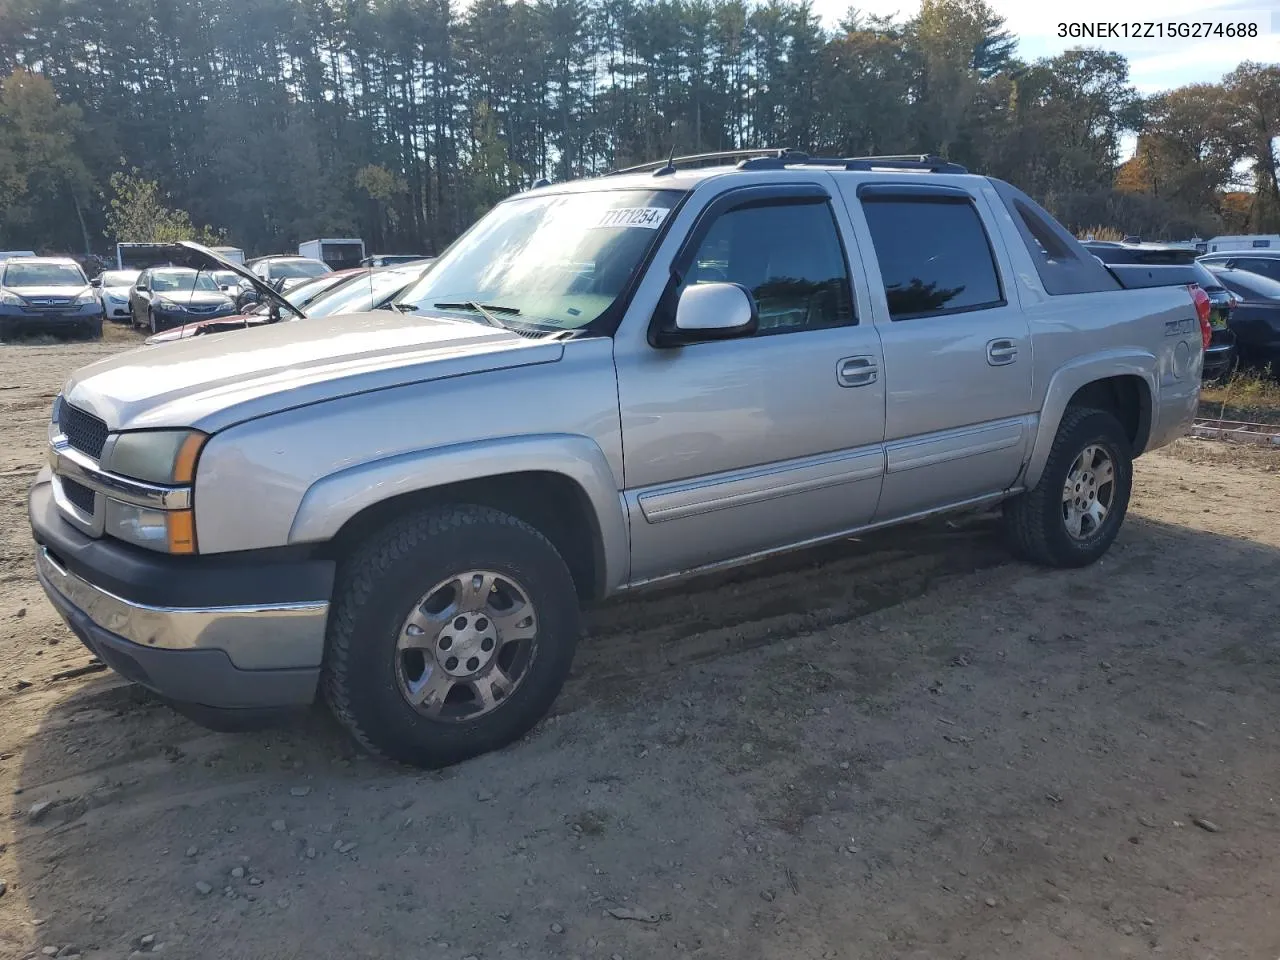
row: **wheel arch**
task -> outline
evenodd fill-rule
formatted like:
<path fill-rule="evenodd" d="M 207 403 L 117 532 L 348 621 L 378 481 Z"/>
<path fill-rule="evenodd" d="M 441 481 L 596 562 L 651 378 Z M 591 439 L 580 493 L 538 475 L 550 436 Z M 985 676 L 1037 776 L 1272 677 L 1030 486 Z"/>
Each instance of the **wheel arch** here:
<path fill-rule="evenodd" d="M 375 530 L 410 511 L 451 503 L 492 507 L 522 519 L 548 537 L 567 562 L 582 599 L 596 599 L 608 594 L 627 578 L 629 567 L 629 538 L 616 482 L 601 449 L 586 437 L 557 435 L 478 442 L 403 454 L 355 466 L 319 480 L 307 490 L 292 523 L 289 543 L 324 542 L 326 552 L 339 559 Z"/>
<path fill-rule="evenodd" d="M 1100 409 L 1113 414 L 1126 430 L 1135 458 L 1145 450 L 1152 433 L 1157 390 L 1156 359 L 1152 354 L 1139 351 L 1124 351 L 1082 358 L 1059 369 L 1051 378 L 1041 410 L 1038 430 L 1021 484 L 1027 488 L 1034 487 L 1042 474 L 1060 424 L 1067 410 L 1076 407 Z"/>

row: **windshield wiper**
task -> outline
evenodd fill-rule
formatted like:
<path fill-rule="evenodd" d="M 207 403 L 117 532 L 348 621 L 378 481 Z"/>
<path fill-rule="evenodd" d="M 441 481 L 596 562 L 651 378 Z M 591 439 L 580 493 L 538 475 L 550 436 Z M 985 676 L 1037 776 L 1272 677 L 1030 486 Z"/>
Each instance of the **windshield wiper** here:
<path fill-rule="evenodd" d="M 390 308 L 402 313 L 416 312 L 418 308 L 416 305 L 409 303 L 392 303 L 388 305 Z"/>
<path fill-rule="evenodd" d="M 433 304 L 434 307 L 444 309 L 469 309 L 483 314 L 494 313 L 500 313 L 514 315 L 519 315 L 521 310 L 515 307 L 491 304 L 482 304 L 475 301 L 461 301 L 457 302 L 437 302 Z"/>

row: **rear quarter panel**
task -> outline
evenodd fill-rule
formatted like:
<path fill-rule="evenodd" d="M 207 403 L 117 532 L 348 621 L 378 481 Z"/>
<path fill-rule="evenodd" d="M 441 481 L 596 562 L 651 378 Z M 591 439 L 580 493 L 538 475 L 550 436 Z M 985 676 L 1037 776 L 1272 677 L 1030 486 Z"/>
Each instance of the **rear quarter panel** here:
<path fill-rule="evenodd" d="M 1146 384 L 1151 400 L 1149 431 L 1140 453 L 1167 444 L 1188 430 L 1198 405 L 1203 357 L 1199 324 L 1192 299 L 1184 286 L 1057 295 L 1048 294 L 1010 214 L 993 191 L 989 208 L 1006 243 L 1019 289 L 1019 298 L 1030 325 L 1033 349 L 1033 398 L 1040 413 L 1040 425 L 1022 481 L 1029 488 L 1038 481 L 1065 408 L 1076 391 L 1090 382 L 1116 376 L 1136 376 Z"/>

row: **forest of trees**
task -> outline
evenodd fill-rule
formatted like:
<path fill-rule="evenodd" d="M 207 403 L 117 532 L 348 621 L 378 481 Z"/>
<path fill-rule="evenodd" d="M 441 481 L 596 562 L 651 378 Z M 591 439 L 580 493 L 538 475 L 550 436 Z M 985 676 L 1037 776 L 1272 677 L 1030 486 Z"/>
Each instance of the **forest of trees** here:
<path fill-rule="evenodd" d="M 360 235 L 377 250 L 436 253 L 494 202 L 545 176 L 556 179 L 589 175 L 668 154 L 767 145 L 840 155 L 934 152 L 1024 187 L 1076 230 L 1102 226 L 1164 239 L 1280 229 L 1276 141 L 1280 134 L 1280 66 L 1244 63 L 1213 84 L 1193 85 L 1146 99 L 1135 93 L 1123 56 L 1085 48 L 1029 64 L 1017 60 L 1015 40 L 983 0 L 926 0 L 912 20 L 875 18 L 851 10 L 836 30 L 826 30 L 806 1 L 762 0 L 381 0 L 4 0 L 0 8 L 0 207 L 0 246 L 82 251 L 106 249 L 122 184 L 157 198 L 251 252 L 286 250 L 313 236 Z M 1121 164 L 1121 139 L 1136 133 L 1138 153 Z"/>

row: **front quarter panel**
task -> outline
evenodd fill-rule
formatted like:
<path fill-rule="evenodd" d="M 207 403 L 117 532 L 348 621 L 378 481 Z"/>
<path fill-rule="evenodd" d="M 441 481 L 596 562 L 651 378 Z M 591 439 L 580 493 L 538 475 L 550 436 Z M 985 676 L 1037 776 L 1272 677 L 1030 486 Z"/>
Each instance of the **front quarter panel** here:
<path fill-rule="evenodd" d="M 236 425 L 213 435 L 200 456 L 195 487 L 196 529 L 201 554 L 274 547 L 326 539 L 361 508 L 401 493 L 475 476 L 552 469 L 580 482 L 595 508 L 610 565 L 609 576 L 625 577 L 627 544 L 619 494 L 622 484 L 622 451 L 611 341 L 603 337 L 567 342 L 560 361 L 469 374 L 367 392 L 292 409 Z"/>

